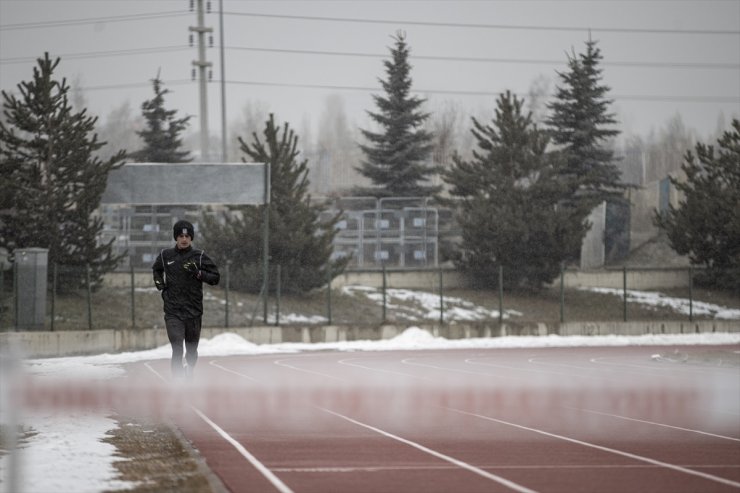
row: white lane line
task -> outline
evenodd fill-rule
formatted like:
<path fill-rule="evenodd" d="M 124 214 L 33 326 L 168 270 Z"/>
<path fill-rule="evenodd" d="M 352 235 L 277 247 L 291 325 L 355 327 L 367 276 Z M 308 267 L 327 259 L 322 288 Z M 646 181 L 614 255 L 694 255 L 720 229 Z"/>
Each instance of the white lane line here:
<path fill-rule="evenodd" d="M 346 379 L 339 378 L 333 375 L 319 372 L 298 367 L 285 363 L 286 359 L 272 361 L 274 364 L 280 366 L 288 368 L 310 374 L 317 375 L 323 377 L 328 378 L 339 381 L 345 383 L 351 383 L 351 381 Z"/>
<path fill-rule="evenodd" d="M 234 447 L 244 457 L 281 493 L 293 493 L 293 491 L 286 485 L 271 471 L 265 466 L 253 455 L 221 428 L 197 408 L 191 405 L 190 408 L 202 419 L 210 426 L 223 438 Z M 151 367 L 148 363 L 143 363 L 147 368 L 166 383 L 169 383 L 164 377 Z"/>
<path fill-rule="evenodd" d="M 553 371 L 551 370 L 544 370 L 532 368 L 527 368 L 504 365 L 498 364 L 478 362 L 475 360 L 480 358 L 468 358 L 463 362 L 475 366 L 483 366 L 497 368 L 508 369 L 523 372 L 551 375 L 560 375 L 568 377 L 575 377 L 598 378 L 597 376 L 589 374 L 577 374 Z M 507 378 L 511 377 L 520 378 L 526 378 L 521 375 L 509 375 Z"/>
<path fill-rule="evenodd" d="M 147 368 L 165 383 L 170 383 L 169 381 L 158 372 L 152 368 L 148 362 L 145 362 L 144 365 Z"/>
<path fill-rule="evenodd" d="M 527 369 L 501 365 L 478 362 L 474 361 L 474 357 L 463 360 L 466 364 L 486 366 L 540 373 L 564 375 L 574 377 L 574 376 L 592 378 L 603 378 L 603 376 L 586 373 L 584 374 L 573 374 L 532 369 Z M 604 413 L 599 413 L 602 414 L 635 421 L 693 432 L 727 439 L 740 441 L 739 439 L 720 435 L 715 435 L 711 433 L 698 430 L 684 428 L 653 422 Z M 402 363 L 412 365 L 421 366 L 448 371 L 471 374 L 481 376 L 492 376 L 501 377 L 500 375 L 448 368 L 425 364 L 411 362 L 412 358 L 402 360 Z M 535 361 L 538 358 L 529 358 L 528 362 L 536 364 L 560 366 L 576 368 L 586 370 L 593 370 L 593 368 L 554 363 L 546 363 Z M 574 408 L 567 406 L 562 406 L 566 408 L 598 413 L 597 411 L 592 411 L 585 409 Z M 611 371 L 606 369 L 597 369 L 603 371 Z"/>
<path fill-rule="evenodd" d="M 544 361 L 539 361 L 541 357 L 528 358 L 528 363 L 537 365 L 548 366 L 555 366 L 575 369 L 580 370 L 594 371 L 594 366 L 583 366 L 560 363 L 556 363 Z M 596 370 L 604 372 L 609 372 L 609 376 L 613 373 L 613 370 L 606 368 L 596 368 Z M 570 374 L 573 375 L 583 375 L 580 373 L 576 374 Z M 645 374 L 641 372 L 637 374 Z"/>
<path fill-rule="evenodd" d="M 427 381 L 436 381 L 429 378 L 407 373 L 395 371 L 384 369 L 374 368 L 362 365 L 355 363 L 350 363 L 350 361 L 354 361 L 360 358 L 351 358 L 347 359 L 339 360 L 338 363 L 343 365 L 355 367 L 372 371 L 382 373 L 387 373 L 391 374 L 419 379 Z"/>
<path fill-rule="evenodd" d="M 595 444 L 529 427 L 479 414 L 453 408 L 446 408 L 452 411 L 465 415 L 467 415 L 494 422 L 551 437 L 614 454 L 666 468 L 687 474 L 697 476 L 712 481 L 736 487 L 740 487 L 740 482 L 733 481 L 728 479 L 681 466 L 661 461 L 647 457 Z"/>
<path fill-rule="evenodd" d="M 324 411 L 352 423 L 415 448 L 421 451 L 479 475 L 487 479 L 494 481 L 520 493 L 536 493 L 535 491 L 496 475 L 483 470 L 477 467 L 419 444 L 362 422 L 356 420 L 344 415 L 325 408 L 318 408 Z"/>
<path fill-rule="evenodd" d="M 726 373 L 724 372 L 728 367 L 723 368 L 721 367 L 679 367 L 675 365 L 671 366 L 652 366 L 608 360 L 614 360 L 614 357 L 599 357 L 597 358 L 590 358 L 588 362 L 599 365 L 617 366 L 621 368 L 632 368 L 645 369 L 660 372 L 670 376 L 678 376 L 677 373 L 684 373 L 692 375 Z"/>
<path fill-rule="evenodd" d="M 631 365 L 629 366 L 640 368 L 640 371 L 629 368 L 621 368 L 621 373 L 615 376 L 613 368 L 605 367 L 583 366 L 549 362 L 543 361 L 539 361 L 542 357 L 528 358 L 528 363 L 536 365 L 549 366 L 555 366 L 575 369 L 590 372 L 596 371 L 603 372 L 599 375 L 594 375 L 589 373 L 581 374 L 569 374 L 575 376 L 593 376 L 599 378 L 604 378 L 610 376 L 620 377 L 623 374 L 629 373 L 635 375 L 655 377 L 668 377 L 674 374 L 665 372 L 670 368 Z M 592 363 L 601 358 L 593 358 L 588 361 Z M 652 371 L 648 372 L 642 371 L 643 368 Z M 565 373 L 563 375 L 569 375 Z"/>
<path fill-rule="evenodd" d="M 256 383 L 261 383 L 260 381 L 252 377 L 245 374 L 240 373 L 225 367 L 215 362 L 215 360 L 209 361 L 209 365 L 213 366 L 227 372 L 234 374 L 252 381 Z"/>
<path fill-rule="evenodd" d="M 282 467 L 272 468 L 274 472 L 297 473 L 336 473 L 359 472 L 406 471 L 426 470 L 431 471 L 446 471 L 459 469 L 456 465 L 418 466 L 335 466 L 313 467 Z M 605 470 L 628 469 L 659 469 L 660 466 L 645 464 L 603 464 L 599 465 L 589 464 L 563 465 L 549 465 L 537 464 L 535 465 L 491 465 L 479 466 L 485 470 L 540 470 L 544 469 L 553 470 Z M 719 464 L 721 465 L 697 464 L 699 465 L 683 465 L 683 467 L 693 467 L 711 469 L 715 468 L 728 469 L 739 469 L 740 465 Z"/>
<path fill-rule="evenodd" d="M 223 438 L 228 442 L 260 472 L 265 478 L 269 480 L 276 489 L 282 493 L 293 493 L 293 491 L 284 483 L 269 469 L 265 466 L 244 447 L 198 409 L 192 406 L 190 407 Z"/>
<path fill-rule="evenodd" d="M 417 358 L 408 358 L 402 360 L 400 363 L 412 366 L 417 366 L 451 372 L 459 373 L 498 378 L 502 378 L 502 376 L 500 375 L 488 373 L 475 372 L 467 370 L 451 368 L 447 368 L 434 365 L 416 362 L 412 361 Z M 467 360 L 464 361 L 467 363 Z"/>
<path fill-rule="evenodd" d="M 676 370 L 683 371 L 683 369 L 662 367 L 660 366 L 653 366 L 643 365 L 631 363 L 625 363 L 606 361 L 608 359 L 613 359 L 613 357 L 598 357 L 596 358 L 590 358 L 589 362 L 593 364 L 602 365 L 617 366 L 623 368 L 630 368 L 647 369 L 653 371 L 658 371 L 664 373 L 668 370 L 671 372 Z"/>
<path fill-rule="evenodd" d="M 626 416 L 614 414 L 588 409 L 565 406 L 561 406 L 569 409 L 576 410 L 599 415 L 617 418 L 624 420 L 643 423 L 663 427 L 705 435 L 728 440 L 736 441 L 740 442 L 740 438 L 736 438 L 712 433 L 694 429 L 687 428 L 651 421 L 628 417 Z"/>
<path fill-rule="evenodd" d="M 512 369 L 516 371 L 522 371 L 549 374 L 557 374 L 572 377 L 577 377 L 594 378 L 603 380 L 604 375 L 599 375 L 588 373 L 579 374 L 556 372 L 543 370 L 519 368 L 510 366 L 478 362 L 473 358 L 469 358 L 464 360 L 466 364 L 482 366 L 488 366 L 507 369 Z M 440 367 L 434 365 L 412 362 L 413 358 L 402 359 L 403 364 L 413 365 L 454 372 L 470 374 L 480 376 L 492 376 L 501 378 L 501 375 L 449 368 Z M 583 367 L 572 365 L 553 363 L 544 363 L 535 360 L 538 358 L 529 358 L 527 362 L 545 366 L 549 365 L 569 367 L 585 370 L 594 370 L 590 367 Z M 718 435 L 714 435 L 710 433 L 697 430 L 674 427 L 673 428 L 734 440 L 739 440 L 734 438 Z M 641 421 L 660 426 L 673 427 L 670 425 L 645 421 Z M 520 375 L 510 375 L 514 378 L 524 378 Z M 625 419 L 632 419 L 616 415 L 613 416 Z M 611 371 L 606 369 L 596 368 L 601 371 Z M 725 412 L 729 414 L 735 415 L 735 413 Z M 633 419 L 638 422 L 642 420 Z M 569 408 L 573 410 L 579 408 Z M 587 411 L 585 408 L 580 410 Z M 569 406 L 562 406 L 567 408 Z"/>

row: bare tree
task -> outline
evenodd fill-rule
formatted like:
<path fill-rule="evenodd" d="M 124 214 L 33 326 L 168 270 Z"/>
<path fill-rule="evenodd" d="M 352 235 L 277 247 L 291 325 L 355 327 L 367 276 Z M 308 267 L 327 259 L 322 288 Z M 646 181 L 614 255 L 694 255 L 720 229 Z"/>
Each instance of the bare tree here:
<path fill-rule="evenodd" d="M 670 174 L 678 173 L 682 165 L 685 152 L 693 147 L 696 140 L 696 132 L 686 127 L 680 114 L 675 114 L 659 132 L 657 136 L 652 132 L 648 139 L 646 152 L 645 175 L 647 183 L 662 180 Z"/>
<path fill-rule="evenodd" d="M 260 101 L 249 101 L 242 107 L 242 118 L 230 125 L 230 130 L 227 146 L 227 161 L 234 162 L 240 161 L 243 156 L 238 139 L 240 137 L 246 140 L 251 140 L 253 133 L 260 133 L 264 127 L 265 123 L 269 118 L 269 108 L 266 102 Z"/>
<path fill-rule="evenodd" d="M 133 152 L 142 146 L 142 142 L 137 132 L 143 128 L 143 117 L 139 114 L 133 112 L 129 101 L 126 101 L 118 107 L 113 109 L 107 116 L 104 123 L 97 129 L 100 139 L 109 143 L 98 152 L 102 159 L 106 159 L 115 154 L 114 150 L 123 149 L 129 152 Z"/>
<path fill-rule="evenodd" d="M 358 185 L 366 186 L 369 182 L 356 171 L 360 158 L 360 152 L 356 143 L 358 139 L 357 127 L 348 120 L 345 109 L 344 100 L 339 94 L 331 94 L 325 98 L 325 106 L 320 117 L 317 133 L 316 146 L 314 152 L 313 183 L 318 186 L 317 191 L 329 194 L 346 190 Z"/>
<path fill-rule="evenodd" d="M 550 93 L 550 78 L 544 75 L 540 75 L 531 82 L 528 90 L 526 100 L 526 109 L 531 112 L 533 124 L 534 123 L 541 127 L 547 117 L 547 103 Z"/>
<path fill-rule="evenodd" d="M 78 73 L 73 80 L 70 85 L 70 99 L 71 105 L 75 110 L 80 111 L 88 107 L 88 102 L 83 89 L 84 86 L 82 76 Z"/>
<path fill-rule="evenodd" d="M 451 167 L 453 154 L 468 154 L 473 145 L 471 141 L 468 146 L 463 146 L 463 138 L 467 132 L 466 125 L 470 121 L 461 105 L 458 101 L 446 100 L 434 106 L 429 118 L 425 123 L 425 128 L 433 137 L 432 162 L 437 171 L 432 177 L 432 185 L 443 185 L 440 174 Z"/>

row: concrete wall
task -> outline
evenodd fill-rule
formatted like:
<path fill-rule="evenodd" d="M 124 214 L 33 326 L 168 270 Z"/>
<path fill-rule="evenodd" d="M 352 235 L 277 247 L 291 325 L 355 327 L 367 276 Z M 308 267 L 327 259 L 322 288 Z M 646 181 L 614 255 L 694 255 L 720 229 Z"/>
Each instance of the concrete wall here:
<path fill-rule="evenodd" d="M 645 290 L 683 287 L 689 287 L 689 269 L 657 269 L 627 270 L 627 288 L 634 290 Z M 597 271 L 574 271 L 566 272 L 564 279 L 565 288 L 591 287 L 613 288 L 622 289 L 624 285 L 624 273 L 620 270 L 601 270 Z"/>
<path fill-rule="evenodd" d="M 654 210 L 658 208 L 659 202 L 659 182 L 652 182 L 638 189 L 632 189 L 628 191 L 628 196 L 630 203 L 630 249 L 632 250 L 658 235 L 659 231 L 657 227 L 653 224 L 653 218 Z"/>
<path fill-rule="evenodd" d="M 662 322 L 575 322 L 559 324 L 527 323 L 506 323 L 501 326 L 496 322 L 420 326 L 435 336 L 451 339 L 460 339 L 480 337 L 568 335 L 611 335 L 672 334 L 722 332 L 740 332 L 740 321 L 699 321 L 695 322 L 666 321 Z M 43 358 L 88 354 L 116 353 L 149 349 L 168 344 L 165 329 L 144 329 L 138 330 L 113 330 L 38 332 L 0 332 L 0 348 L 14 348 L 25 358 Z M 408 326 L 383 325 L 379 326 L 331 326 L 279 327 L 272 326 L 224 329 L 204 328 L 201 337 L 210 339 L 221 333 L 234 333 L 255 344 L 273 344 L 287 342 L 311 343 L 390 339 L 402 333 Z"/>

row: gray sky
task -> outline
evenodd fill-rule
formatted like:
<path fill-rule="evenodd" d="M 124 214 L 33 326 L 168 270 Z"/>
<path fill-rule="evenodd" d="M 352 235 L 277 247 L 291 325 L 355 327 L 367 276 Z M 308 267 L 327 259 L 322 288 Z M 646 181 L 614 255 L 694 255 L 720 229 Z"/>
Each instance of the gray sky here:
<path fill-rule="evenodd" d="M 603 53 L 604 82 L 609 85 L 622 132 L 641 135 L 663 126 L 676 112 L 703 136 L 715 131 L 720 112 L 728 119 L 740 116 L 740 0 L 538 1 L 372 1 L 350 0 L 320 1 L 273 1 L 224 0 L 227 121 L 237 120 L 246 102 L 261 102 L 281 120 L 300 130 L 303 120 L 318 121 L 328 95 L 341 94 L 350 122 L 367 128 L 366 109 L 374 110 L 370 88 L 380 93 L 377 78 L 385 76 L 382 64 L 396 31 L 404 30 L 411 49 L 413 87 L 430 100 L 429 110 L 447 100 L 457 101 L 473 115 L 492 115 L 496 93 L 509 89 L 523 97 L 537 77 L 549 78 L 551 92 L 557 82 L 556 70 L 564 70 L 569 51 L 581 52 L 590 31 Z M 149 81 L 159 70 L 170 91 L 167 106 L 195 116 L 191 129 L 198 131 L 198 84 L 189 80 L 197 48 L 188 48 L 188 27 L 196 24 L 196 14 L 189 11 L 189 0 L 0 0 L 0 87 L 6 91 L 31 78 L 35 59 L 45 51 L 63 58 L 57 73 L 82 86 L 91 112 L 104 119 L 110 111 L 128 100 L 136 111 L 152 93 Z M 207 58 L 214 63 L 208 97 L 210 133 L 220 135 L 218 0 L 212 0 L 213 13 L 206 15 L 206 25 L 214 27 L 214 48 L 208 48 Z"/>

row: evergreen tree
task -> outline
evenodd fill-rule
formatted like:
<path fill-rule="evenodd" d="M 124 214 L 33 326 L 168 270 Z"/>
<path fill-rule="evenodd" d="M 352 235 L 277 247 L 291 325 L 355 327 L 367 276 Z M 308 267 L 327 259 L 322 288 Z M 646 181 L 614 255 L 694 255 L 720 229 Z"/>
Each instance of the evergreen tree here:
<path fill-rule="evenodd" d="M 271 194 L 269 208 L 269 256 L 271 265 L 281 265 L 281 283 L 283 291 L 301 293 L 326 284 L 329 267 L 335 277 L 342 272 L 349 259 L 331 260 L 334 238 L 339 215 L 327 221 L 320 221 L 321 206 L 312 203 L 307 191 L 309 186 L 307 160 L 299 161 L 298 138 L 286 123 L 281 129 L 275 125 L 274 118 L 271 114 L 265 125 L 263 141 L 255 132 L 251 144 L 239 138 L 242 152 L 249 158 L 243 161 L 269 163 Z M 254 292 L 259 291 L 262 285 L 262 261 L 263 243 L 262 239 L 263 207 L 237 206 L 221 216 L 204 216 L 202 230 L 207 248 L 218 258 L 229 259 L 232 263 L 232 280 L 236 288 Z M 269 277 L 274 288 L 275 274 Z"/>
<path fill-rule="evenodd" d="M 709 284 L 740 291 L 740 120 L 734 119 L 731 127 L 717 142 L 717 148 L 697 142 L 694 153 L 687 151 L 682 169 L 686 176 L 685 181 L 672 177 L 671 182 L 683 196 L 678 207 L 671 206 L 662 214 L 656 211 L 655 223 L 666 232 L 672 247 L 679 254 L 688 255 L 692 264 L 705 267 L 705 271 L 696 278 Z"/>
<path fill-rule="evenodd" d="M 392 59 L 384 62 L 388 80 L 379 80 L 385 92 L 386 96 L 372 95 L 379 112 L 368 112 L 369 116 L 382 128 L 381 132 L 360 129 L 369 144 L 359 146 L 366 157 L 357 170 L 372 182 L 372 187 L 355 189 L 355 193 L 360 195 L 409 197 L 414 196 L 426 197 L 437 192 L 440 188 L 422 184 L 436 171 L 428 163 L 433 145 L 431 135 L 423 129 L 423 124 L 429 115 L 420 111 L 421 106 L 426 100 L 410 96 L 412 81 L 410 77 L 411 66 L 408 62 L 409 51 L 403 34 L 398 33 L 395 38 L 395 47 L 391 49 Z"/>
<path fill-rule="evenodd" d="M 553 141 L 563 153 L 567 164 L 562 171 L 560 179 L 568 188 L 569 197 L 560 206 L 573 208 L 576 216 L 585 219 L 593 209 L 603 201 L 621 197 L 624 187 L 620 182 L 620 173 L 614 162 L 613 151 L 607 147 L 608 141 L 620 133 L 614 126 L 617 122 L 609 109 L 612 100 L 606 98 L 610 88 L 602 83 L 602 71 L 599 65 L 602 59 L 601 52 L 596 46 L 596 41 L 589 40 L 586 44 L 586 53 L 569 56 L 568 71 L 559 74 L 562 83 L 556 89 L 555 100 L 547 106 L 551 112 L 547 122 Z M 589 226 L 585 221 L 580 221 L 585 225 L 579 239 L 584 238 Z M 577 257 L 578 248 L 572 252 L 573 258 Z"/>
<path fill-rule="evenodd" d="M 455 154 L 452 167 L 442 174 L 449 187 L 450 199 L 440 199 L 444 204 L 455 208 L 463 237 L 456 264 L 482 286 L 491 287 L 498 285 L 499 267 L 503 267 L 505 286 L 529 289 L 537 289 L 550 282 L 559 274 L 560 266 L 573 242 L 573 218 L 568 210 L 557 207 L 566 190 L 556 178 L 563 165 L 558 154 L 547 154 L 548 136 L 533 124 L 531 113 L 522 114 L 523 101 L 507 92 L 499 97 L 492 125 L 484 125 L 474 118 L 472 131 L 478 146 L 469 162 Z"/>
<path fill-rule="evenodd" d="M 52 61 L 47 52 L 34 69 L 33 81 L 18 84 L 19 97 L 2 90 L 5 123 L 0 122 L 0 224 L 0 245 L 11 251 L 21 248 L 40 247 L 49 249 L 49 261 L 64 265 L 91 265 L 92 281 L 98 281 L 104 273 L 112 270 L 121 258 L 112 254 L 111 242 L 99 245 L 98 236 L 103 227 L 102 220 L 94 215 L 106 185 L 108 173 L 122 164 L 126 152 L 122 151 L 102 162 L 96 154 L 106 143 L 98 141 L 94 131 L 97 118 L 88 116 L 86 110 L 74 111 L 68 98 L 70 89 L 65 80 L 54 80 L 53 73 L 61 59 Z M 76 287 L 85 277 L 84 269 L 78 269 L 61 283 L 61 288 Z"/>
<path fill-rule="evenodd" d="M 166 110 L 164 104 L 164 96 L 171 91 L 162 88 L 163 83 L 158 76 L 152 82 L 155 96 L 141 104 L 142 112 L 146 125 L 146 129 L 136 133 L 144 140 L 144 148 L 131 155 L 137 162 L 183 163 L 191 161 L 188 151 L 182 149 L 182 140 L 180 136 L 181 132 L 185 130 L 191 117 L 175 118 L 177 110 Z"/>

